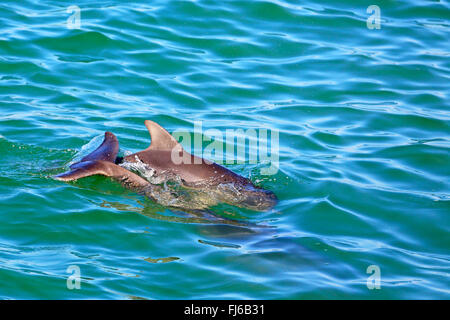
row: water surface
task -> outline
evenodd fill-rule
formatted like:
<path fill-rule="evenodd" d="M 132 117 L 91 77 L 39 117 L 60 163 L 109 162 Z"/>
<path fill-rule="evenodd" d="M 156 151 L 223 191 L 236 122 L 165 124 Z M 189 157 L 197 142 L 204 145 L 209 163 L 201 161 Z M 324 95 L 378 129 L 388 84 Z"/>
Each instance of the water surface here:
<path fill-rule="evenodd" d="M 449 66 L 449 27 L 450 7 L 448 1 L 377 1 L 381 14 L 381 29 L 368 29 L 368 1 L 137 1 L 126 3 L 111 1 L 45 1 L 3 1 L 0 5 L 0 207 L 0 299 L 313 299 L 431 299 L 449 299 L 450 241 Z M 102 177 L 90 177 L 76 183 L 64 183 L 51 179 L 106 131 L 115 132 L 121 144 L 121 152 L 135 152 L 147 147 L 150 141 L 143 123 L 146 118 L 158 122 L 169 130 L 193 131 L 195 121 L 202 121 L 203 129 L 267 129 L 279 131 L 279 171 L 273 176 L 260 175 L 261 164 L 228 164 L 228 168 L 275 192 L 281 201 L 272 212 L 253 212 L 226 205 L 211 208 L 218 217 L 240 221 L 243 225 L 225 224 L 161 206 Z M 81 290 L 67 288 L 68 266 L 79 266 L 81 273 Z M 374 265 L 381 270 L 381 289 L 367 288 L 368 267 Z M 81 8 L 81 29 L 68 29 L 69 5 Z"/>

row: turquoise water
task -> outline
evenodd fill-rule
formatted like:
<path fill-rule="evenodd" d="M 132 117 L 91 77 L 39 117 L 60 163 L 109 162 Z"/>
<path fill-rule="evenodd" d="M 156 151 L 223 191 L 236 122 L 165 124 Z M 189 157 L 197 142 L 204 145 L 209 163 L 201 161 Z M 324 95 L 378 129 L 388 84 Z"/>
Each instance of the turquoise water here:
<path fill-rule="evenodd" d="M 0 5 L 0 223 L 0 298 L 7 299 L 317 299 L 431 299 L 448 299 L 450 291 L 450 195 L 449 28 L 450 6 L 448 1 L 141 1 L 126 4 L 116 1 L 45 1 L 3 1 Z M 90 177 L 71 184 L 54 180 L 50 177 L 67 169 L 67 165 L 100 139 L 105 130 L 114 132 L 119 139 L 122 153 L 140 151 L 150 143 L 143 123 L 146 118 L 158 122 L 170 132 L 181 130 L 193 133 L 194 122 L 201 121 L 203 129 L 268 129 L 279 132 L 279 171 L 273 176 L 259 174 L 264 163 L 227 164 L 230 169 L 275 192 L 281 202 L 270 212 L 254 212 L 223 204 L 211 209 L 215 215 L 241 224 L 226 224 L 159 205 L 103 177 Z M 381 9 L 380 29 L 369 29 L 367 8 L 373 4 Z M 81 276 L 81 289 L 68 290 L 69 266 L 78 266 Z M 380 289 L 368 289 L 368 266 L 377 266 L 380 272 Z M 74 4 L 81 9 L 80 29 L 69 29 L 77 23 L 66 9 Z"/>

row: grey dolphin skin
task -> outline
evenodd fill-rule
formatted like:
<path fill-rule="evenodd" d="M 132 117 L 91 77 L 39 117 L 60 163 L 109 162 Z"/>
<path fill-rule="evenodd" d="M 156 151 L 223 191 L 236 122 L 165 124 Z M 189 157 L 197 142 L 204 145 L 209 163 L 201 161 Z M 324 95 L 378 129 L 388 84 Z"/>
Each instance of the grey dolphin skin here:
<path fill-rule="evenodd" d="M 139 176 L 115 164 L 115 162 L 119 148 L 119 144 L 115 134 L 106 131 L 103 143 L 94 151 L 85 157 L 79 162 L 70 165 L 71 171 L 54 176 L 55 179 L 63 181 L 71 181 L 94 175 L 102 175 L 111 177 L 121 182 L 126 186 L 132 188 L 141 188 L 147 186 L 148 182 Z"/>
<path fill-rule="evenodd" d="M 237 206 L 259 211 L 267 210 L 273 207 L 277 202 L 277 198 L 273 192 L 256 186 L 248 179 L 237 174 L 224 167 L 217 164 L 190 154 L 182 148 L 181 144 L 163 128 L 153 121 L 146 120 L 145 124 L 151 136 L 151 144 L 147 149 L 127 156 L 123 158 L 117 157 L 119 146 L 117 138 L 110 132 L 106 132 L 104 140 L 96 150 L 70 166 L 71 171 L 54 176 L 55 179 L 63 181 L 71 181 L 94 175 L 101 175 L 110 177 L 119 182 L 127 188 L 137 191 L 157 201 L 160 197 L 156 186 L 139 175 L 121 166 L 125 164 L 142 164 L 151 171 L 153 175 L 176 180 L 184 187 L 195 192 L 196 200 L 191 197 L 183 204 L 193 209 L 200 209 L 223 202 Z"/>

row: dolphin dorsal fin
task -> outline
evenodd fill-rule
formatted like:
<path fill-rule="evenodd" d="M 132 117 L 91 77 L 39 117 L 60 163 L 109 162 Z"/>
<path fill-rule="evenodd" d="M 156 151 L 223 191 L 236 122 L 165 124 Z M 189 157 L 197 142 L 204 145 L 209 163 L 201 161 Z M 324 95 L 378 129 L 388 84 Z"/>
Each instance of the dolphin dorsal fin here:
<path fill-rule="evenodd" d="M 171 150 L 175 148 L 178 148 L 182 149 L 182 147 L 176 139 L 169 133 L 157 123 L 146 119 L 145 124 L 150 134 L 151 138 L 151 145 L 145 150 Z"/>

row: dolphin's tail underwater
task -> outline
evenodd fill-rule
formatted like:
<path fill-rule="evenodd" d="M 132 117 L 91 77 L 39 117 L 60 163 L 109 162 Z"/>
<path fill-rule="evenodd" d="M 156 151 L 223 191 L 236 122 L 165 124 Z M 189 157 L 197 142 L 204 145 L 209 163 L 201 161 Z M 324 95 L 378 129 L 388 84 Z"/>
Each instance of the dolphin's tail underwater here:
<path fill-rule="evenodd" d="M 63 181 L 73 181 L 82 178 L 94 175 L 102 175 L 111 177 L 125 185 L 132 188 L 144 187 L 149 184 L 146 180 L 135 174 L 115 164 L 116 159 L 119 148 L 119 144 L 115 134 L 106 131 L 104 140 L 98 148 L 83 158 L 79 162 L 75 163 L 70 166 L 71 170 L 67 172 L 54 176 L 55 179 Z"/>

